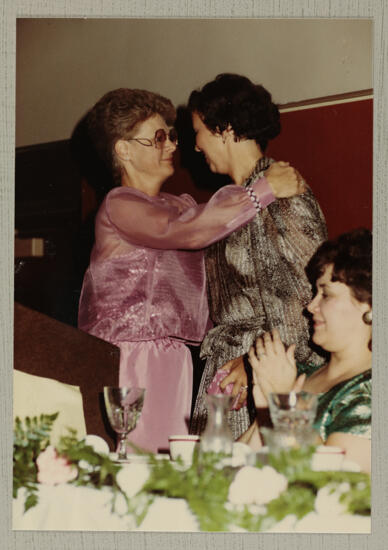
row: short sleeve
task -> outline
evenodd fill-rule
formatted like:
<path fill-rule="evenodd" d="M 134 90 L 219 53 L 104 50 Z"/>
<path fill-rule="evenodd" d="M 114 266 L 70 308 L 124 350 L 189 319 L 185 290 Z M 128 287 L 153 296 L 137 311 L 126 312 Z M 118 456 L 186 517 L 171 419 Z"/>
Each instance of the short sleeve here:
<path fill-rule="evenodd" d="M 321 368 L 325 363 L 324 359 L 323 358 L 321 363 L 301 363 L 297 361 L 296 363 L 297 371 L 297 375 L 299 376 L 305 373 L 307 377 L 312 375 L 315 371 Z"/>
<path fill-rule="evenodd" d="M 350 391 L 341 391 L 335 396 L 324 415 L 324 439 L 326 440 L 332 433 L 348 433 L 369 438 L 371 437 L 371 379 L 362 381 L 358 384 L 353 386 Z"/>

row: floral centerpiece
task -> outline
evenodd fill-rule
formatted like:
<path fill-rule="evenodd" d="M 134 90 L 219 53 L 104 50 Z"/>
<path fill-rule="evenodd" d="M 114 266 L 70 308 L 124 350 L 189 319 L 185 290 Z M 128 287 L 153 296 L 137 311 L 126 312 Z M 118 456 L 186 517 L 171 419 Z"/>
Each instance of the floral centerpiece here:
<path fill-rule="evenodd" d="M 286 450 L 268 456 L 268 464 L 264 465 L 260 462 L 253 466 L 244 466 L 240 468 L 220 467 L 220 457 L 212 453 L 200 456 L 195 455 L 193 463 L 189 469 L 177 469 L 175 465 L 169 462 L 155 462 L 148 479 L 140 492 L 178 498 L 184 498 L 195 515 L 201 531 L 228 531 L 232 530 L 267 531 L 284 519 L 291 516 L 296 520 L 300 520 L 312 512 L 323 513 L 327 512 L 341 514 L 370 515 L 370 476 L 364 473 L 339 471 L 312 471 L 310 465 L 314 447 Z"/>
<path fill-rule="evenodd" d="M 111 512 L 122 517 L 130 517 L 133 527 L 140 526 L 151 506 L 161 497 L 185 500 L 199 530 L 204 531 L 268 531 L 291 517 L 294 523 L 314 513 L 329 512 L 338 516 L 353 514 L 360 516 L 370 516 L 370 477 L 366 474 L 355 472 L 331 471 L 313 471 L 310 466 L 314 447 L 288 450 L 268 456 L 268 463 L 239 467 L 225 466 L 219 455 L 213 453 L 195 454 L 192 465 L 188 467 L 178 461 L 174 463 L 166 459 L 158 460 L 151 454 L 147 455 L 147 463 L 135 470 L 111 460 L 109 455 L 97 452 L 83 440 L 78 441 L 71 429 L 68 436 L 62 437 L 55 449 L 50 443 L 50 430 L 57 415 L 42 415 L 38 418 L 15 419 L 14 444 L 14 474 L 13 497 L 17 497 L 19 489 L 23 488 L 25 492 L 24 512 L 38 503 L 39 486 L 46 484 L 70 484 L 89 487 L 112 492 Z"/>
<path fill-rule="evenodd" d="M 13 472 L 13 498 L 17 498 L 19 489 L 24 488 L 26 494 L 24 506 L 25 512 L 38 503 L 38 492 L 39 484 L 54 485 L 65 483 L 72 483 L 79 486 L 93 487 L 97 488 L 108 487 L 112 491 L 113 505 L 118 494 L 125 498 L 125 494 L 121 489 L 116 480 L 120 467 L 111 460 L 108 455 L 97 452 L 83 440 L 79 441 L 76 437 L 74 430 L 69 429 L 69 435 L 61 437 L 55 449 L 50 443 L 50 434 L 53 424 L 59 413 L 50 415 L 41 415 L 37 417 L 26 417 L 23 422 L 17 416 L 14 427 Z"/>

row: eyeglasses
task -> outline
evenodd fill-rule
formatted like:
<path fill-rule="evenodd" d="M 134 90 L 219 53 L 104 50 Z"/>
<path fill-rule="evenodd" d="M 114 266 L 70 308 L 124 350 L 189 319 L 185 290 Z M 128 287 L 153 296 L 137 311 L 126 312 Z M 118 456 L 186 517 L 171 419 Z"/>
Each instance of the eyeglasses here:
<path fill-rule="evenodd" d="M 147 146 L 154 146 L 158 149 L 162 149 L 164 146 L 167 138 L 174 144 L 178 144 L 178 136 L 175 128 L 171 128 L 167 133 L 164 129 L 157 129 L 153 139 L 145 138 L 131 138 L 126 141 L 135 141 L 142 145 Z"/>

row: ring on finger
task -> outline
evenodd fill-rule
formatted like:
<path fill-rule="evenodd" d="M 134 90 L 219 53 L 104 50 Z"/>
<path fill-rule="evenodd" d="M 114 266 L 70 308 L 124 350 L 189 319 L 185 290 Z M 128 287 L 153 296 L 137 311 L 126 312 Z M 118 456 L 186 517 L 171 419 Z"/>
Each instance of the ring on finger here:
<path fill-rule="evenodd" d="M 244 391 L 247 391 L 248 390 L 248 386 L 241 386 L 240 389 Z"/>

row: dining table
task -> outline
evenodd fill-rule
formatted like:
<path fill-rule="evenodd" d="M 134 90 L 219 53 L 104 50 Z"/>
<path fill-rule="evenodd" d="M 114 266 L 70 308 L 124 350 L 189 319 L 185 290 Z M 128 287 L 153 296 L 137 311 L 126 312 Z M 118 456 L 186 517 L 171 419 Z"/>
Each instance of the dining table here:
<path fill-rule="evenodd" d="M 78 486 L 72 483 L 62 483 L 51 485 L 39 483 L 37 493 L 38 501 L 36 505 L 24 511 L 26 492 L 24 488 L 18 491 L 17 498 L 13 499 L 13 530 L 50 531 L 139 531 L 197 532 L 201 530 L 198 522 L 185 499 L 156 496 L 140 523 L 136 521 L 135 514 L 129 513 L 121 494 L 113 501 L 111 490 L 107 487 L 96 488 L 92 487 Z M 339 512 L 335 505 L 312 511 L 299 520 L 292 513 L 270 527 L 266 532 L 283 533 L 371 533 L 371 516 Z M 121 477 L 125 480 L 121 484 L 129 501 L 137 494 L 149 476 L 150 464 L 129 460 L 122 467 Z M 242 528 L 230 526 L 228 532 L 244 532 Z"/>

